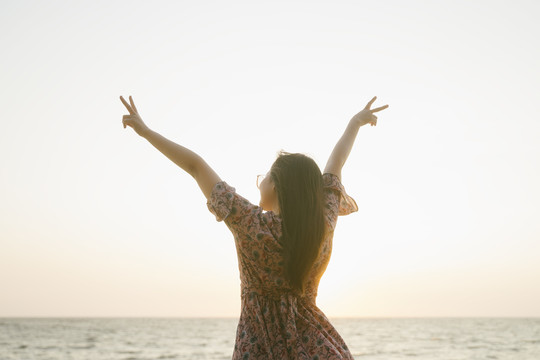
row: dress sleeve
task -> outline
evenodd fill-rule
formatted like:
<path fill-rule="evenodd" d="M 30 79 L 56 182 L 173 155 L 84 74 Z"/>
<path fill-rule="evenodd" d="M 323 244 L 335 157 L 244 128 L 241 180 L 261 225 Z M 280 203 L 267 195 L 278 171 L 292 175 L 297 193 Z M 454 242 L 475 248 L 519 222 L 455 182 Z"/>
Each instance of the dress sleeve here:
<path fill-rule="evenodd" d="M 279 241 L 270 230 L 272 223 L 271 217 L 268 213 L 264 213 L 261 207 L 253 204 L 242 196 L 236 193 L 235 188 L 222 181 L 221 181 L 215 184 L 207 204 L 209 211 L 216 216 L 216 221 L 223 221 L 231 231 L 234 236 L 238 253 L 241 257 L 254 264 L 264 259 L 266 252 L 270 250 L 277 251 L 280 247 Z"/>
<path fill-rule="evenodd" d="M 346 215 L 358 211 L 358 207 L 354 199 L 346 193 L 345 189 L 340 180 L 339 177 L 334 174 L 326 173 L 323 176 L 323 185 L 325 194 L 326 218 L 332 229 L 334 229 L 337 221 L 337 216 Z"/>
<path fill-rule="evenodd" d="M 220 181 L 214 185 L 211 194 L 210 198 L 207 202 L 207 206 L 210 212 L 215 216 L 217 221 L 220 222 L 227 218 L 230 213 L 232 209 L 234 188 L 230 186 L 224 181 Z"/>
<path fill-rule="evenodd" d="M 226 220 L 225 223 L 236 223 L 241 221 L 243 217 L 244 217 L 258 211 L 260 207 L 253 204 L 243 197 L 236 193 L 235 188 L 229 185 L 224 181 L 220 181 L 213 186 L 210 198 L 207 202 L 207 206 L 210 212 L 216 216 L 216 220 L 220 222 Z"/>

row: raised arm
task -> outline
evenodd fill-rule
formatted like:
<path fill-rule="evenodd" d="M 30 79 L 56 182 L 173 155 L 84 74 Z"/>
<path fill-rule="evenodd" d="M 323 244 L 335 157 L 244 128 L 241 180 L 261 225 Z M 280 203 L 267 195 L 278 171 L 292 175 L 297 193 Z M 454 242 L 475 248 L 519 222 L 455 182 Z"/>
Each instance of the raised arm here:
<path fill-rule="evenodd" d="M 341 170 L 345 163 L 350 153 L 360 127 L 369 123 L 373 126 L 376 126 L 377 120 L 377 116 L 373 115 L 374 112 L 380 111 L 389 107 L 389 105 L 385 105 L 371 110 L 370 107 L 376 99 L 376 95 L 372 100 L 368 102 L 364 109 L 354 116 L 350 121 L 345 131 L 334 148 L 327 162 L 324 173 L 331 173 L 337 176 L 341 181 Z"/>
<path fill-rule="evenodd" d="M 147 127 L 139 115 L 131 96 L 129 105 L 120 95 L 121 100 L 131 114 L 123 116 L 123 127 L 130 126 L 135 130 L 137 134 L 149 141 L 152 145 L 195 179 L 204 195 L 209 200 L 214 185 L 221 180 L 215 171 L 196 153 L 168 139 Z"/>

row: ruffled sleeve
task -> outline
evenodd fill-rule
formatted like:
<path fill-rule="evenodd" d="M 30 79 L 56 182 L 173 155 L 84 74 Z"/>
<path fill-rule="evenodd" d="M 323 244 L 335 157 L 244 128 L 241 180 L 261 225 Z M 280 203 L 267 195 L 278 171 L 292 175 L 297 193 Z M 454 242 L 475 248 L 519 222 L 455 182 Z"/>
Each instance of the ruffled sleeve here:
<path fill-rule="evenodd" d="M 270 229 L 279 219 L 273 217 L 272 212 L 267 212 L 263 214 L 261 207 L 253 204 L 245 198 L 238 194 L 234 188 L 222 180 L 214 185 L 210 197 L 207 202 L 207 206 L 210 212 L 215 215 L 217 221 L 223 221 L 231 231 L 234 237 L 238 255 L 242 259 L 241 266 L 251 265 L 251 274 L 254 276 L 260 269 L 264 269 L 269 258 L 268 252 L 278 252 L 282 247 L 274 233 Z"/>
<path fill-rule="evenodd" d="M 346 193 L 345 189 L 340 180 L 339 177 L 334 174 L 326 173 L 323 176 L 323 185 L 325 193 L 326 217 L 333 230 L 337 221 L 337 216 L 347 215 L 352 213 L 358 211 L 358 207 L 354 199 Z"/>
<path fill-rule="evenodd" d="M 235 214 L 237 210 L 236 207 L 233 207 L 235 188 L 229 185 L 224 181 L 220 181 L 214 185 L 211 194 L 210 198 L 207 202 L 207 206 L 210 212 L 215 215 L 217 221 L 222 221 L 228 217 L 230 213 Z"/>

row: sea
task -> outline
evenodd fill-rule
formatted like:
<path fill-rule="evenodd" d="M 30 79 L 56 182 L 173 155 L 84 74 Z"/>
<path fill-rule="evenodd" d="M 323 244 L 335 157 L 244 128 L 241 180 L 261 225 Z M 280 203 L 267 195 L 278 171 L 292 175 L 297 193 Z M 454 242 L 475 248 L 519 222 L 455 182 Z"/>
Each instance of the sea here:
<path fill-rule="evenodd" d="M 0 318 L 0 360 L 59 360 L 66 359 L 81 360 L 85 359 L 102 360 L 207 359 L 231 359 L 238 319 L 234 318 Z M 370 360 L 414 359 L 431 360 L 469 360 L 492 359 L 519 360 L 540 360 L 540 318 L 329 318 L 347 344 L 355 359 Z"/>

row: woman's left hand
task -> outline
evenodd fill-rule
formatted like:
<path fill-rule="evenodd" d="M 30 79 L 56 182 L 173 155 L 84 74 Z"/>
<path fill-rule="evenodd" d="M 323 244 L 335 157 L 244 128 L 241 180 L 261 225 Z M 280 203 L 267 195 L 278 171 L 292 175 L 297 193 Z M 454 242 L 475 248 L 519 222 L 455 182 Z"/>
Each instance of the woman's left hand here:
<path fill-rule="evenodd" d="M 389 105 L 385 105 L 374 109 L 369 109 L 377 97 L 375 95 L 368 103 L 363 110 L 356 114 L 352 119 L 357 122 L 362 126 L 370 123 L 372 127 L 377 125 L 377 117 L 373 113 L 383 110 L 389 107 Z"/>

